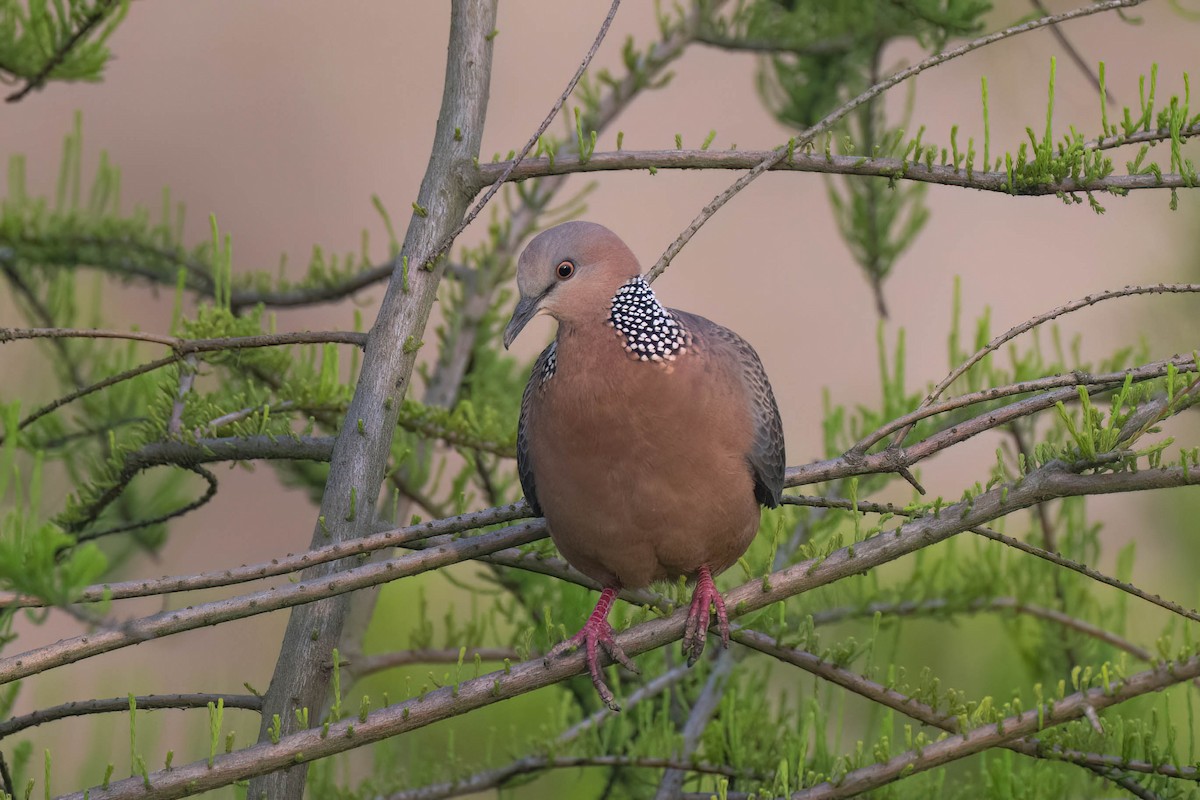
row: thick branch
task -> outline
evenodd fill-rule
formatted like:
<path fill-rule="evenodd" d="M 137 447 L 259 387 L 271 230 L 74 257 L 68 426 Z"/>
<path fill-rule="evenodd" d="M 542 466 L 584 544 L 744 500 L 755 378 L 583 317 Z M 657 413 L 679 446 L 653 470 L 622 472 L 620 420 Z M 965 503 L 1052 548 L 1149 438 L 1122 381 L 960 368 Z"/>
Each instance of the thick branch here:
<path fill-rule="evenodd" d="M 402 402 L 407 392 L 418 351 L 411 345 L 422 339 L 446 259 L 428 263 L 442 249 L 467 210 L 471 194 L 456 176 L 456 166 L 478 159 L 488 101 L 496 15 L 496 0 L 453 0 L 450 11 L 450 35 L 442 101 L 430 157 L 399 258 L 369 337 L 357 385 L 336 443 L 311 547 L 351 540 L 368 532 L 376 517 L 375 506 L 383 479 Z M 286 731 L 296 728 L 295 709 L 321 709 L 327 692 L 332 649 L 338 645 L 349 607 L 349 598 L 341 593 L 292 611 L 264 704 L 260 741 L 268 742 L 270 721 L 278 713 Z M 251 782 L 248 795 L 252 797 L 300 797 L 307 771 L 301 767 Z M 308 572 L 310 579 L 339 584 L 334 565 L 323 565 Z"/>
<path fill-rule="evenodd" d="M 175 798 L 364 745 L 552 684 L 584 672 L 584 653 L 578 652 L 546 664 L 539 658 L 382 709 L 368 716 L 366 723 L 348 719 L 331 725 L 324 736 L 319 728 L 288 734 L 277 744 L 263 743 L 216 759 L 211 768 L 205 760 L 149 776 L 153 789 L 147 792 L 140 777 L 112 784 L 107 791 L 94 786 L 89 795 L 94 800 Z M 800 593 L 860 573 L 1004 515 L 1054 497 L 1200 484 L 1200 474 L 1176 468 L 1131 473 L 1078 475 L 1056 461 L 1026 476 L 1020 484 L 997 487 L 970 500 L 943 509 L 940 515 L 914 519 L 895 529 L 839 550 L 820 561 L 805 561 L 730 591 L 726 601 L 733 617 L 753 612 Z M 682 609 L 671 616 L 642 623 L 617 636 L 617 643 L 627 654 L 636 655 L 674 641 L 682 635 L 687 609 Z M 1200 658 L 1140 674 L 1106 696 L 1109 703 L 1200 675 Z M 8 659 L 0 663 L 0 680 L 9 680 L 33 672 Z M 1082 708 L 1071 705 L 1051 709 L 1059 722 L 1083 713 Z M 1018 732 L 985 745 L 994 746 L 1022 734 Z M 968 740 L 977 743 L 978 731 L 968 735 Z M 925 768 L 939 764 L 921 761 Z"/>

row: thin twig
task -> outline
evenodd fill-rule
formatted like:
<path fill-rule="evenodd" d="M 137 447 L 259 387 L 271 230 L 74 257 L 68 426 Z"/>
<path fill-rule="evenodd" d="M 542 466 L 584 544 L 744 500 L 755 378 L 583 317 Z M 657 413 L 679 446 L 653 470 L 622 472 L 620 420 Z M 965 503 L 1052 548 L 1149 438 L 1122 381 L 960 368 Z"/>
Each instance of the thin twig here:
<path fill-rule="evenodd" d="M 0 345 L 9 341 L 45 338 L 81 338 L 114 339 L 148 342 L 167 346 L 181 356 L 194 353 L 303 344 L 320 344 L 331 343 L 352 344 L 362 348 L 367 340 L 367 334 L 349 331 L 310 331 L 263 334 L 249 336 L 190 339 L 138 331 L 124 331 L 97 329 L 57 328 L 24 328 L 0 327 Z"/>
<path fill-rule="evenodd" d="M 545 132 L 562 107 L 582 76 L 603 41 L 618 10 L 621 0 L 613 0 L 610 8 L 591 46 L 571 79 L 535 132 L 516 156 L 510 163 L 509 172 L 521 162 Z M 443 243 L 432 253 L 426 263 L 431 263 L 448 250 L 455 240 L 477 216 L 508 179 L 508 174 L 502 174 L 476 203 L 447 237 Z"/>
<path fill-rule="evenodd" d="M 290 554 L 257 564 L 223 569 L 190 575 L 99 584 L 81 589 L 76 602 L 99 602 L 221 587 L 300 571 L 316 564 L 327 563 L 424 538 L 459 533 L 490 525 L 508 522 L 529 516 L 528 504 L 522 502 L 398 528 L 390 528 L 355 539 L 327 545 L 297 554 Z M 29 608 L 45 606 L 45 599 L 31 596 L 0 594 L 0 607 Z"/>
<path fill-rule="evenodd" d="M 158 516 L 126 523 L 103 529 L 80 532 L 75 538 L 77 543 L 140 529 L 159 524 L 181 517 L 204 506 L 214 498 L 219 488 L 219 483 L 212 472 L 197 464 L 180 464 L 179 467 L 195 474 L 206 481 L 206 491 L 198 498 L 174 510 Z M 78 531 L 95 521 L 103 507 L 97 505 L 93 513 L 89 512 L 87 516 L 63 527 L 68 530 Z M 128 484 L 127 480 L 120 485 L 119 490 L 111 497 L 115 500 Z"/>
<path fill-rule="evenodd" d="M 122 469 L 108 489 L 91 503 L 79 510 L 73 520 L 64 527 L 71 532 L 80 531 L 93 521 L 124 492 L 130 481 L 144 470 L 158 466 L 176 466 L 191 470 L 205 479 L 209 484 L 208 498 L 215 492 L 216 478 L 198 465 L 220 461 L 239 461 L 263 459 L 328 461 L 333 443 L 330 438 L 277 435 L 261 435 L 250 437 L 234 437 L 197 440 L 193 442 L 171 441 L 154 442 L 126 455 Z M 79 542 L 115 531 L 82 534 L 76 537 Z"/>
<path fill-rule="evenodd" d="M 1076 66 L 1087 78 L 1097 92 L 1101 91 L 1102 87 L 1097 73 L 1093 71 L 1090 65 L 1061 29 L 1056 25 L 1051 27 L 1050 32 L 1065 50 L 1070 58 Z M 1044 16 L 1048 16 L 1051 12 L 1041 0 L 1030 0 L 1036 10 Z M 1111 91 L 1106 93 L 1108 101 L 1116 104 L 1116 99 Z"/>
<path fill-rule="evenodd" d="M 1151 594 L 1131 584 L 1107 575 L 1083 564 L 1001 533 L 983 525 L 968 528 L 971 532 L 1050 562 L 1083 575 L 1105 585 L 1112 587 L 1190 620 L 1200 622 L 1200 613 L 1157 595 Z M 881 504 L 864 501 L 853 502 L 842 498 L 783 495 L 784 504 L 824 508 L 833 508 L 911 517 L 918 517 L 918 513 L 889 504 Z"/>
<path fill-rule="evenodd" d="M 910 427 L 921 420 L 972 405 L 1015 395 L 1060 388 L 1081 386 L 1107 388 L 1121 386 L 1128 377 L 1135 383 L 1162 377 L 1168 374 L 1172 367 L 1177 370 L 1188 371 L 1198 369 L 1195 360 L 1189 356 L 1175 356 L 1171 358 L 1116 372 L 1094 374 L 1078 371 L 996 387 L 954 397 L 941 402 L 923 406 L 918 410 L 892 420 L 857 442 L 848 452 L 865 452 L 875 444 L 901 428 Z"/>
<path fill-rule="evenodd" d="M 922 748 L 905 752 L 886 761 L 850 771 L 835 784 L 827 782 L 793 794 L 791 800 L 835 800 L 860 794 L 907 776 L 953 762 L 993 747 L 1004 745 L 1048 727 L 1052 727 L 1084 717 L 1088 709 L 1101 710 L 1190 679 L 1200 676 L 1200 656 L 1183 661 L 1157 666 L 1127 679 L 1072 694 L 1058 701 L 926 745 Z"/>
<path fill-rule="evenodd" d="M 694 38 L 699 43 L 724 50 L 738 52 L 771 53 L 782 53 L 799 56 L 832 55 L 844 53 L 854 46 L 855 40 L 849 36 L 820 40 L 801 44 L 791 45 L 767 39 L 754 39 L 723 35 L 714 31 L 699 30 Z"/>
<path fill-rule="evenodd" d="M 859 607 L 841 607 L 812 612 L 813 625 L 833 624 L 849 618 L 870 618 L 878 614 L 888 617 L 900 617 L 921 614 L 973 614 L 988 611 L 1008 611 L 1049 621 L 1097 640 L 1149 663 L 1153 663 L 1158 660 L 1150 651 L 1104 628 L 1058 610 L 1027 603 L 1011 596 L 975 599 L 962 604 L 939 598 L 921 601 L 881 602 Z"/>
<path fill-rule="evenodd" d="M 840 120 L 860 106 L 908 79 L 926 70 L 998 41 L 1048 26 L 1110 10 L 1135 6 L 1145 0 L 1108 0 L 1060 14 L 1031 21 L 980 37 L 955 48 L 931 56 L 882 80 L 841 106 L 786 144 L 778 148 L 706 205 L 668 248 L 644 277 L 651 282 L 665 271 L 670 262 L 703 225 L 724 205 L 759 176 L 781 162 L 799 146 L 804 146 L 833 127 Z"/>
<path fill-rule="evenodd" d="M 926 725 L 956 734 L 961 733 L 959 720 L 954 714 L 939 712 L 936 708 L 804 650 L 781 645 L 774 637 L 757 631 L 739 627 L 731 636 L 739 644 L 799 668 L 876 703 L 895 710 Z M 1191 780 L 1200 779 L 1200 770 L 1195 767 L 1135 760 L 1048 745 L 1036 739 L 1021 738 L 1001 746 L 1032 757 L 1073 763 L 1102 773 L 1117 769 Z M 1114 779 L 1112 775 L 1102 774 L 1105 778 Z"/>
<path fill-rule="evenodd" d="M 722 650 L 716 660 L 701 692 L 693 704 L 682 730 L 682 741 L 677 758 L 683 762 L 691 757 L 699 745 L 703 734 L 719 705 L 737 658 L 732 650 Z M 669 768 L 664 772 L 655 795 L 655 800 L 673 800 L 680 792 L 689 771 L 685 768 Z"/>
<path fill-rule="evenodd" d="M 50 722 L 77 716 L 102 713 L 128 713 L 130 706 L 130 697 L 123 697 L 69 702 L 35 711 L 28 714 L 0 721 L 0 740 L 24 730 Z M 222 699 L 225 707 L 258 711 L 261 707 L 261 700 L 258 696 L 216 693 L 184 693 L 140 696 L 135 697 L 137 710 L 203 708 Z"/>
<path fill-rule="evenodd" d="M 472 660 L 477 656 L 483 662 L 510 661 L 518 660 L 519 656 L 514 648 L 502 647 L 481 647 L 477 648 L 418 649 L 404 650 L 352 659 L 345 669 L 357 679 L 372 674 L 394 668 L 416 664 L 445 663 L 458 663 L 461 659 Z"/>
<path fill-rule="evenodd" d="M 918 410 L 928 405 L 938 398 L 940 394 L 973 366 L 1007 342 L 1028 331 L 1046 322 L 1080 309 L 1111 299 L 1148 294 L 1189 293 L 1200 292 L 1200 284 L 1183 283 L 1179 284 L 1167 284 L 1127 286 L 1121 289 L 1100 291 L 1072 301 L 1031 318 L 995 337 L 956 368 L 933 389 L 919 405 Z M 893 441 L 898 446 L 910 430 L 910 425 L 897 433 Z"/>
<path fill-rule="evenodd" d="M 187 355 L 195 353 L 279 346 L 295 344 L 340 343 L 365 346 L 366 334 L 340 331 L 283 333 L 238 337 L 225 337 L 191 340 L 146 333 L 64 328 L 0 328 L 0 344 L 17 339 L 54 338 L 106 338 L 145 341 L 172 347 L 173 354 L 132 368 L 67 394 L 36 410 L 20 421 L 18 430 L 24 429 L 38 419 L 75 400 L 118 383 L 131 379 L 184 359 Z"/>
<path fill-rule="evenodd" d="M 439 800 L 503 787 L 515 777 L 550 769 L 588 767 L 635 767 L 731 776 L 753 776 L 753 773 L 728 766 L 686 761 L 677 759 L 610 755 L 568 756 L 530 755 L 512 762 L 503 767 L 479 773 L 455 782 L 399 791 L 387 796 L 385 800 Z"/>
<path fill-rule="evenodd" d="M 0 782 L 5 792 L 9 797 L 14 798 L 17 796 L 12 777 L 2 751 L 0 751 Z"/>

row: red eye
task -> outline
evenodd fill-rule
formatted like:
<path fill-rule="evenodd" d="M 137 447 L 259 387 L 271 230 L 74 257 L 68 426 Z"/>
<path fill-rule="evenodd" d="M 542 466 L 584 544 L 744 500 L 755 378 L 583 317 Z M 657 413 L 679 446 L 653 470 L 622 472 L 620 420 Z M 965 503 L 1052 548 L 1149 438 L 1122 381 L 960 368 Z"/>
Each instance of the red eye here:
<path fill-rule="evenodd" d="M 574 274 L 575 268 L 575 264 L 567 259 L 559 264 L 556 271 L 558 278 L 564 280 L 569 278 Z"/>

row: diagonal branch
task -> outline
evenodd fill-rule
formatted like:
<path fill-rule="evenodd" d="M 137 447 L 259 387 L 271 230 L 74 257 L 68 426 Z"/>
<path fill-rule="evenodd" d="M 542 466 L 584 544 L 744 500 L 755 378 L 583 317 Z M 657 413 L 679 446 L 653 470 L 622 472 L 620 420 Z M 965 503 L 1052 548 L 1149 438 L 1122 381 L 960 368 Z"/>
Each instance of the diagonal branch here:
<path fill-rule="evenodd" d="M 995 337 L 952 371 L 931 391 L 921 403 L 918 410 L 935 401 L 944 391 L 973 366 L 1007 342 L 1042 324 L 1077 310 L 1111 299 L 1148 294 L 1191 293 L 1200 292 L 1200 284 L 1183 283 L 1179 284 L 1167 284 L 1128 286 L 1121 289 L 1096 292 L 1067 303 L 1031 318 Z M 898 432 L 893 442 L 899 445 L 910 430 L 911 426 Z"/>
<path fill-rule="evenodd" d="M 368 744 L 562 681 L 584 671 L 584 653 L 578 652 L 546 664 L 540 658 L 454 685 L 371 713 L 365 721 L 347 720 L 331 724 L 326 731 L 312 729 L 290 733 L 274 744 L 267 742 L 216 758 L 211 766 L 205 760 L 148 776 L 153 788 L 148 793 L 141 777 L 90 790 L 92 800 L 136 797 L 153 800 L 216 787 Z M 1200 484 L 1200 474 L 1173 467 L 1154 471 L 1081 475 L 1072 472 L 1062 462 L 1053 462 L 1026 475 L 1019 484 L 1000 486 L 966 501 L 942 509 L 941 515 L 914 519 L 895 529 L 836 551 L 823 559 L 802 562 L 731 590 L 726 601 L 732 617 L 745 615 L 800 593 L 860 573 L 1004 515 L 1057 496 L 1130 491 Z M 1110 694 L 1098 689 L 1080 696 L 1097 708 L 1200 675 L 1200 657 L 1137 674 Z M 670 616 L 641 623 L 617 636 L 617 644 L 627 653 L 634 656 L 681 638 L 687 612 L 686 608 Z M 38 672 L 47 661 L 45 649 L 0 661 L 0 682 Z M 323 591 L 346 591 L 367 584 L 355 569 L 333 577 Z M 1074 702 L 1054 709 L 1050 719 L 1061 722 L 1083 713 L 1082 707 Z M 69 640 L 64 652 L 56 652 L 53 658 L 67 664 L 87 646 Z M 443 558 L 447 550 L 463 546 L 462 540 L 434 549 L 433 558 Z M 1024 734 L 1020 731 L 996 741 L 985 739 L 989 747 Z M 279 592 L 314 589 L 303 582 Z M 924 769 L 944 762 L 917 761 Z M 979 744 L 978 731 L 967 735 L 969 741 Z M 951 759 L 971 753 L 952 750 Z M 187 609 L 171 613 L 181 617 L 194 611 Z M 1104 699 L 1098 706 L 1094 701 L 1097 694 Z"/>
<path fill-rule="evenodd" d="M 959 718 L 952 714 L 940 712 L 934 707 L 801 649 L 786 647 L 769 635 L 746 628 L 740 628 L 730 637 L 746 647 L 797 667 L 869 700 L 899 712 L 926 725 L 954 734 L 961 733 Z M 1007 748 L 1031 757 L 1064 761 L 1088 768 L 1112 780 L 1111 770 L 1120 770 L 1192 780 L 1200 780 L 1200 770 L 1193 766 L 1180 767 L 1173 764 L 1135 760 L 1047 745 L 1037 739 L 1021 738 L 1002 745 Z"/>

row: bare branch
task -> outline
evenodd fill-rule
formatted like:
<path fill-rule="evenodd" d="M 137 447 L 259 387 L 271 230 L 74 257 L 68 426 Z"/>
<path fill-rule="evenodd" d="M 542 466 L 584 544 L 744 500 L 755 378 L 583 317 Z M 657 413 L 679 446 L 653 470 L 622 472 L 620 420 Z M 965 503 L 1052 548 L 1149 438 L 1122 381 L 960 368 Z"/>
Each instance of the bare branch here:
<path fill-rule="evenodd" d="M 112 784 L 106 791 L 95 787 L 89 793 L 94 800 L 133 797 L 153 800 L 208 789 L 361 746 L 551 684 L 584 672 L 584 654 L 577 652 L 546 664 L 539 658 L 373 712 L 366 721 L 348 720 L 332 724 L 324 735 L 319 728 L 287 734 L 276 744 L 264 743 L 214 759 L 211 768 L 206 760 L 149 776 L 153 789 L 147 792 L 140 777 Z M 1056 461 L 1028 474 L 1019 484 L 997 487 L 969 500 L 944 508 L 938 517 L 924 517 L 837 551 L 822 560 L 802 562 L 731 590 L 725 600 L 733 617 L 742 616 L 799 593 L 862 572 L 1012 512 L 1056 496 L 1127 491 L 1200 484 L 1200 474 L 1177 468 L 1125 473 L 1077 475 Z M 1088 703 L 1101 696 L 1099 708 L 1200 675 L 1200 657 L 1136 675 L 1107 695 L 1103 689 L 1085 693 Z M 635 656 L 681 637 L 687 611 L 683 609 L 668 617 L 647 621 L 617 635 L 617 643 L 627 653 Z M 88 655 L 77 640 L 0 661 L 0 681 L 7 681 Z M 997 732 L 967 734 L 968 748 L 946 750 L 944 758 L 957 758 L 1023 735 L 1024 715 L 996 741 Z M 377 576 L 362 573 L 379 568 L 374 565 L 333 576 L 325 591 L 347 591 L 371 583 Z M 1066 705 L 1052 707 L 1048 719 L 1060 722 L 1084 713 L 1070 697 Z M 437 554 L 491 537 L 487 548 L 497 544 L 495 533 L 438 547 Z M 864 776 L 868 782 L 895 779 L 889 769 Z M 928 760 L 930 749 L 916 763 L 924 769 L 945 762 Z M 303 583 L 281 589 L 280 594 L 313 587 Z M 262 602 L 278 603 L 278 596 Z M 21 662 L 35 659 L 37 666 Z M 190 609 L 171 614 L 191 614 Z"/>
<path fill-rule="evenodd" d="M 303 344 L 343 343 L 363 347 L 368 339 L 367 334 L 347 331 L 290 332 L 239 337 L 224 337 L 204 339 L 188 339 L 146 332 L 64 328 L 17 328 L 5 327 L 0 329 L 0 344 L 17 340 L 45 338 L 80 338 L 117 339 L 155 343 L 169 347 L 180 356 L 194 353 Z"/>
<path fill-rule="evenodd" d="M 766 163 L 765 171 L 794 172 L 888 178 L 1022 196 L 1039 196 L 1091 192 L 1124 192 L 1149 189 L 1195 188 L 1195 181 L 1187 175 L 1157 174 L 1111 175 L 1089 179 L 1069 177 L 1056 181 L 1012 187 L 1009 172 L 976 170 L 949 164 L 934 164 L 887 157 L 846 155 L 802 152 L 797 144 L 792 153 L 775 151 L 674 149 L 637 151 L 625 150 L 594 153 L 585 160 L 575 156 L 527 159 L 516 169 L 511 161 L 480 164 L 472 179 L 482 184 L 511 169 L 509 180 L 517 181 L 554 175 L 631 170 L 742 170 Z"/>
<path fill-rule="evenodd" d="M 357 679 L 372 674 L 389 669 L 416 664 L 441 663 L 457 664 L 461 659 L 472 660 L 476 657 L 485 662 L 512 661 L 518 660 L 519 656 L 514 648 L 498 647 L 477 647 L 479 648 L 421 649 L 404 650 L 352 659 L 346 666 L 346 671 Z"/>
<path fill-rule="evenodd" d="M 579 81 L 603 41 L 618 10 L 621 0 L 612 0 L 610 8 L 591 46 L 576 71 L 535 132 L 516 156 L 510 163 L 508 173 L 518 166 L 548 128 Z M 476 203 L 457 226 L 446 238 L 445 242 L 433 252 L 430 258 L 435 259 L 447 250 L 456 238 L 477 216 L 508 179 L 508 174 L 502 174 Z"/>
<path fill-rule="evenodd" d="M 107 599 L 123 599 L 221 587 L 295 572 L 317 564 L 326 563 L 430 537 L 456 533 L 527 517 L 530 513 L 526 502 L 513 504 L 398 528 L 390 528 L 349 541 L 327 545 L 297 554 L 290 554 L 261 563 L 189 575 L 100 584 L 82 589 L 77 602 L 101 602 Z M 44 606 L 42 598 L 0 593 L 0 607 L 32 608 Z"/>
<path fill-rule="evenodd" d="M 0 721 L 0 740 L 26 729 L 54 721 L 77 716 L 102 713 L 128 713 L 130 706 L 130 697 L 124 697 L 70 702 L 38 710 L 28 714 Z M 261 707 L 261 699 L 254 695 L 242 695 L 215 693 L 185 693 L 173 694 L 136 696 L 134 699 L 139 710 L 205 708 L 208 704 L 223 700 L 224 707 L 258 711 Z"/>
<path fill-rule="evenodd" d="M 782 646 L 774 637 L 746 628 L 738 628 L 730 637 L 744 646 L 795 666 L 876 703 L 895 710 L 926 725 L 954 734 L 960 733 L 959 719 L 954 715 L 942 712 L 912 697 L 882 685 L 850 670 L 836 665 L 804 650 Z M 1135 760 L 1063 748 L 1058 745 L 1049 746 L 1036 739 L 1022 737 L 1004 744 L 999 745 L 1031 757 L 1063 761 L 1086 767 L 1111 780 L 1111 770 L 1120 770 L 1193 780 L 1200 779 L 1200 770 L 1195 767 Z M 1166 665 L 1158 664 L 1155 669 L 1162 669 Z"/>

